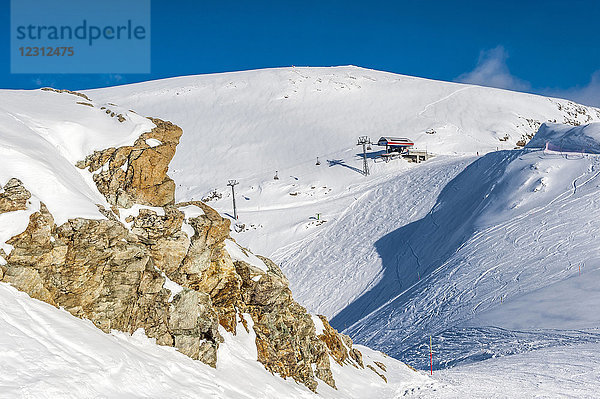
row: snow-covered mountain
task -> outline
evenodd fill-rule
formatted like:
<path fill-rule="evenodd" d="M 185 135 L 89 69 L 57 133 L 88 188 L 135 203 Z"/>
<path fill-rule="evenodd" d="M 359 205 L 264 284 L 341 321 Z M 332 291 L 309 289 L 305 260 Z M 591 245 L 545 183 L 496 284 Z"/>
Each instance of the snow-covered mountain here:
<path fill-rule="evenodd" d="M 216 163 L 225 167 L 210 184 L 182 184 L 176 193 L 183 198 L 203 196 L 214 187 L 223 197 L 214 201 L 215 207 L 229 213 L 231 198 L 224 183 L 228 178 L 239 178 L 238 203 L 241 222 L 247 230 L 236 235 L 241 242 L 271 255 L 282 263 L 295 293 L 309 309 L 334 317 L 333 322 L 364 343 L 369 343 L 421 366 L 428 362 L 422 345 L 428 335 L 456 333 L 451 329 L 501 302 L 505 309 L 510 299 L 562 281 L 579 261 L 589 274 L 596 254 L 592 244 L 594 223 L 584 214 L 592 212 L 588 203 L 556 205 L 565 191 L 595 175 L 595 158 L 588 155 L 573 159 L 527 150 L 496 153 L 477 158 L 493 150 L 510 150 L 528 141 L 541 125 L 541 133 L 531 143 L 543 148 L 552 132 L 556 150 L 594 152 L 592 126 L 581 129 L 542 124 L 550 121 L 575 126 L 600 120 L 598 110 L 561 100 L 488 88 L 420 79 L 351 67 L 330 68 L 291 68 L 178 78 L 92 91 L 88 94 L 153 113 L 165 110 L 169 116 L 204 138 L 195 140 L 194 149 L 206 149 L 202 156 L 180 152 L 175 159 L 178 174 L 185 177 Z M 438 156 L 417 168 L 401 162 L 387 164 L 375 163 L 378 147 L 372 150 L 370 179 L 365 179 L 356 171 L 362 169 L 356 138 L 364 134 L 374 140 L 383 135 L 406 136 Z M 458 344 L 453 348 L 439 349 L 444 364 L 522 351 L 532 346 L 531 341 L 540 339 L 539 348 L 567 340 L 566 333 L 518 336 L 526 343 L 516 347 L 500 342 L 502 331 L 479 331 L 473 326 L 463 334 L 480 345 L 470 351 Z M 538 216 L 535 209 L 546 206 L 582 212 L 580 217 Z M 552 233 L 529 237 L 536 222 Z M 559 245 L 566 233 L 575 249 Z M 506 238 L 509 224 L 511 235 L 522 230 L 524 237 Z M 563 330 L 571 327 L 557 323 L 552 328 Z M 164 109 L 166 99 L 176 98 Z M 280 180 L 272 180 L 276 169 Z M 314 165 L 318 156 L 322 166 Z"/>
<path fill-rule="evenodd" d="M 317 393 L 324 397 L 377 396 L 390 397 L 409 388 L 430 385 L 431 381 L 398 361 L 364 347 L 362 352 L 329 326 L 325 319 L 310 315 L 292 299 L 287 280 L 278 267 L 266 258 L 258 258 L 231 240 L 228 221 L 201 202 L 174 203 L 175 184 L 166 173 L 182 132 L 176 125 L 156 119 L 149 119 L 110 103 L 96 103 L 81 93 L 52 90 L 34 91 L 0 91 L 0 311 L 0 397 L 79 397 L 106 395 L 110 397 L 197 397 L 311 397 Z"/>
<path fill-rule="evenodd" d="M 224 197 L 213 202 L 218 209 L 229 212 L 231 199 L 224 183 L 229 178 L 239 178 L 240 222 L 246 229 L 235 236 L 241 241 L 280 260 L 300 301 L 313 311 L 331 316 L 335 325 L 360 340 L 424 368 L 428 361 L 425 345 L 428 335 L 434 335 L 439 367 L 560 344 L 597 341 L 594 331 L 600 324 L 590 307 L 599 302 L 594 292 L 597 251 L 594 243 L 599 225 L 594 222 L 597 163 L 595 155 L 560 155 L 560 151 L 597 153 L 598 110 L 561 100 L 495 89 L 426 80 L 351 67 L 332 68 L 290 68 L 179 78 L 92 91 L 90 95 L 152 112 L 165 109 L 168 116 L 195 132 L 195 154 L 179 152 L 174 160 L 184 181 L 194 173 L 215 163 L 226 167 L 214 177 L 222 182 L 183 184 L 176 193 L 183 198 L 202 196 L 213 188 Z M 355 139 L 363 134 L 374 140 L 383 135 L 406 136 L 438 157 L 416 167 L 402 162 L 377 164 L 377 147 L 370 152 L 371 176 L 366 180 L 357 172 L 363 168 Z M 523 146 L 542 125 L 530 147 L 555 149 L 558 153 L 526 150 L 491 152 Z M 581 306 L 559 298 L 583 297 Z M 576 281 L 581 267 L 586 280 Z M 547 308 L 555 309 L 542 317 L 539 312 Z M 276 169 L 280 180 L 272 180 Z M 318 156 L 322 165 L 314 165 Z"/>
<path fill-rule="evenodd" d="M 600 184 L 600 158 L 591 154 L 549 152 L 527 149 L 495 152 L 478 159 L 445 185 L 429 212 L 378 239 L 375 245 L 382 259 L 384 271 L 376 286 L 337 314 L 332 321 L 361 342 L 368 342 L 414 364 L 426 365 L 421 346 L 432 334 L 435 338 L 440 367 L 468 360 L 481 359 L 562 344 L 599 341 L 600 316 L 589 310 L 597 306 L 600 252 L 596 243 L 599 232 L 597 197 Z M 598 133 L 600 124 L 577 129 Z"/>
<path fill-rule="evenodd" d="M 141 133 L 152 127 L 142 115 L 159 117 L 181 126 L 184 132 L 168 173 L 176 182 L 176 202 L 203 199 L 235 223 L 231 236 L 240 244 L 281 264 L 295 298 L 312 313 L 324 314 L 361 344 L 373 346 L 422 369 L 429 367 L 426 344 L 433 335 L 435 369 L 458 365 L 444 371 L 441 386 L 393 361 L 386 386 L 333 365 L 334 378 L 347 384 L 337 392 L 319 384 L 319 393 L 329 397 L 368 396 L 392 397 L 404 394 L 443 397 L 470 391 L 465 363 L 521 352 L 517 357 L 479 363 L 480 378 L 493 378 L 495 372 L 550 358 L 560 365 L 565 356 L 561 344 L 597 349 L 599 320 L 589 309 L 600 303 L 596 286 L 599 254 L 594 244 L 598 234 L 595 194 L 598 190 L 598 147 L 600 110 L 557 99 L 476 86 L 439 82 L 352 67 L 288 68 L 185 77 L 86 91 L 89 101 L 66 93 L 1 91 L 0 184 L 18 175 L 33 195 L 33 207 L 0 226 L 0 244 L 27 227 L 28 218 L 41 198 L 59 222 L 71 217 L 102 218 L 95 204 L 109 207 L 89 173 L 72 167 L 92 151 L 132 144 Z M 313 395 L 307 389 L 279 381 L 273 383 L 248 346 L 228 348 L 256 338 L 242 334 L 220 346 L 223 369 L 212 370 L 138 337 L 106 336 L 94 330 L 75 359 L 90 353 L 105 360 L 82 369 L 83 374 L 105 370 L 108 363 L 142 362 L 141 378 L 158 372 L 164 380 L 147 388 L 158 396 L 177 388 L 183 372 L 192 374 L 185 385 L 217 396 L 260 393 L 262 381 L 273 387 L 273 396 L 285 391 L 288 396 Z M 376 141 L 381 135 L 406 136 L 436 156 L 421 165 L 404 161 L 380 162 L 380 147 L 368 151 L 369 177 L 362 176 L 362 160 L 356 138 L 365 135 Z M 37 304 L 22 317 L 5 311 L 0 320 L 12 332 L 31 325 L 31 319 L 59 320 L 70 328 L 85 324 L 63 312 Z M 2 343 L 19 347 L 23 354 L 45 337 L 15 332 L 15 338 Z M 3 300 L 25 308 L 32 305 L 26 297 L 2 285 Z M 239 221 L 233 221 L 228 179 L 235 179 Z M 233 382 L 230 371 L 239 363 L 249 364 L 245 377 Z M 71 340 L 64 329 L 57 332 L 51 348 Z M 178 364 L 169 369 L 153 362 L 164 354 Z M 361 348 L 366 358 L 381 359 L 377 353 Z M 101 383 L 109 384 L 121 377 L 117 371 Z M 540 132 L 526 148 L 519 150 L 536 132 Z M 31 378 L 50 370 L 31 370 Z M 51 359 L 58 351 L 50 350 L 42 356 Z M 103 358 L 101 345 L 113 349 Z M 30 165 L 32 173 L 23 173 L 23 165 Z M 443 384 L 460 384 L 456 390 Z"/>
<path fill-rule="evenodd" d="M 421 148 L 439 154 L 472 153 L 514 148 L 517 142 L 534 134 L 541 123 L 548 121 L 579 124 L 600 120 L 600 110 L 575 104 L 569 101 L 478 86 L 436 81 L 348 66 L 327 68 L 284 68 L 182 77 L 86 91 L 93 100 L 129 107 L 144 115 L 161 115 L 182 127 L 187 134 L 172 164 L 174 176 L 181 184 L 177 192 L 178 199 L 199 198 L 233 177 L 246 182 L 254 178 L 271 179 L 277 169 L 282 177 L 300 171 L 294 167 L 304 166 L 303 175 L 314 165 L 318 156 L 322 163 L 340 158 L 350 162 L 348 150 L 353 151 L 358 136 L 368 136 L 375 141 L 382 136 L 408 136 Z"/>

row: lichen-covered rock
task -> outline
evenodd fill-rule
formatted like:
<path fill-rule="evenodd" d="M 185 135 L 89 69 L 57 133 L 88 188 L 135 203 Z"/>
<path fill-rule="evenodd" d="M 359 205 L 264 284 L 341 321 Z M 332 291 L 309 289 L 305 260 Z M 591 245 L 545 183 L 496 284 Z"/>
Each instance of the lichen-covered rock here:
<path fill-rule="evenodd" d="M 225 249 L 224 241 L 229 238 L 229 220 L 222 218 L 215 210 L 200 202 L 188 202 L 165 208 L 164 217 L 151 210 L 142 210 L 137 217 L 133 218 L 132 231 L 143 242 L 148 245 L 156 265 L 173 281 L 186 288 L 208 294 L 221 326 L 235 334 L 240 312 L 251 314 L 256 340 L 258 359 L 268 370 L 285 378 L 290 377 L 314 390 L 317 386 L 316 377 L 335 388 L 335 383 L 330 367 L 329 359 L 330 353 L 325 342 L 317 337 L 312 319 L 305 309 L 294 301 L 286 278 L 277 265 L 268 259 L 260 257 L 267 267 L 267 272 L 242 261 L 233 261 Z M 196 206 L 202 209 L 203 215 L 186 220 L 195 232 L 191 238 L 181 239 L 179 228 L 182 223 L 182 217 L 177 208 Z M 162 248 L 170 248 L 174 255 L 166 255 Z M 330 326 L 331 334 L 337 334 Z"/>
<path fill-rule="evenodd" d="M 326 344 L 330 354 L 338 364 L 343 365 L 347 362 L 361 367 L 359 368 L 364 368 L 361 352 L 352 347 L 353 343 L 350 337 L 344 334 L 337 332 L 329 323 L 325 316 L 319 314 L 318 316 L 322 323 L 324 328 L 322 333 L 318 337 Z"/>
<path fill-rule="evenodd" d="M 266 258 L 261 258 L 268 268 L 266 273 L 248 263 L 240 261 L 235 262 L 236 270 L 242 279 L 241 296 L 245 312 L 249 313 L 253 318 L 258 352 L 258 359 L 268 370 L 285 378 L 291 377 L 315 391 L 317 385 L 315 376 L 335 388 L 335 383 L 330 368 L 328 352 L 324 343 L 317 338 L 312 320 L 306 309 L 294 301 L 286 279 L 276 265 Z M 316 372 L 312 372 L 314 363 Z"/>
<path fill-rule="evenodd" d="M 32 214 L 27 230 L 7 242 L 15 248 L 6 259 L 5 271 L 2 280 L 9 283 L 33 297 L 63 308 L 78 317 L 91 320 L 96 326 L 106 332 L 114 329 L 131 333 L 141 328 L 161 345 L 175 346 L 189 356 L 215 366 L 218 342 L 222 339 L 218 333 L 218 317 L 213 309 L 208 295 L 195 292 L 181 292 L 173 301 L 169 302 L 170 291 L 164 288 L 165 279 L 155 267 L 151 254 L 146 245 L 116 220 L 103 220 L 73 219 L 60 226 L 55 226 L 53 217 L 42 203 L 40 211 Z M 194 315 L 187 319 L 181 315 Z"/>
<path fill-rule="evenodd" d="M 170 330 L 174 336 L 174 346 L 182 353 L 194 359 L 198 359 L 209 365 L 216 367 L 218 343 L 222 342 L 222 338 L 218 332 L 218 315 L 212 306 L 210 298 L 208 294 L 186 289 L 175 296 L 170 308 L 168 324 Z"/>
<path fill-rule="evenodd" d="M 199 203 L 187 203 L 164 207 L 165 214 L 160 216 L 154 210 L 146 209 L 140 210 L 139 215 L 132 218 L 132 231 L 148 248 L 157 268 L 164 272 L 168 278 L 184 287 L 197 291 L 209 294 L 213 305 L 218 311 L 220 324 L 231 332 L 235 332 L 237 310 L 236 306 L 240 300 L 240 279 L 236 272 L 234 264 L 224 249 L 224 241 L 229 235 L 229 221 L 223 218 L 215 211 Z M 195 233 L 190 237 L 181 230 L 184 214 L 176 207 L 197 206 L 205 210 L 203 215 L 187 220 Z"/>
<path fill-rule="evenodd" d="M 169 164 L 175 153 L 177 145 L 182 134 L 182 129 L 170 122 L 150 118 L 157 126 L 149 132 L 142 134 L 133 146 L 128 146 L 97 151 L 84 160 L 77 163 L 78 168 L 87 169 L 93 173 L 93 178 L 99 190 L 107 199 L 110 204 L 125 208 L 129 208 L 135 203 L 152 206 L 162 206 L 174 203 L 174 197 L 175 183 L 167 174 Z"/>
<path fill-rule="evenodd" d="M 14 211 L 27 209 L 27 202 L 31 197 L 31 193 L 27 190 L 26 190 L 21 181 L 15 178 L 11 178 L 3 188 L 0 184 L 0 214 Z"/>

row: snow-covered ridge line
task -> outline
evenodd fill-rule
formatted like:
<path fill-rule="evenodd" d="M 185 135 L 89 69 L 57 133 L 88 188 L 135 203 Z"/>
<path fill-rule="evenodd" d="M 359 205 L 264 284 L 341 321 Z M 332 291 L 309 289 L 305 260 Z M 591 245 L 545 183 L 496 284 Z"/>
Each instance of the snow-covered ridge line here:
<path fill-rule="evenodd" d="M 543 122 L 581 124 L 600 120 L 600 110 L 564 100 L 485 87 L 437 81 L 347 66 L 326 68 L 301 67 L 268 69 L 181 77 L 85 91 L 90 97 L 102 101 L 111 101 L 149 115 L 159 115 L 181 126 L 186 132 L 172 165 L 178 180 L 182 183 L 177 192 L 178 201 L 199 199 L 231 177 L 239 180 L 270 179 L 277 170 L 284 176 L 313 166 L 317 157 L 323 162 L 339 159 L 341 155 L 354 151 L 357 137 L 367 135 L 373 140 L 386 135 L 412 138 L 420 148 L 439 154 L 467 153 L 472 154 L 514 148 L 518 142 L 525 144 Z"/>

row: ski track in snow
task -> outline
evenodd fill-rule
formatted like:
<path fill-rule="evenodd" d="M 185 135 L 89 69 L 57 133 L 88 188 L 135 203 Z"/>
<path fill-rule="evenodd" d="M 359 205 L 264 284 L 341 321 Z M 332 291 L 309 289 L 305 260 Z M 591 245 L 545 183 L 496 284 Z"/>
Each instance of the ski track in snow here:
<path fill-rule="evenodd" d="M 359 295 L 377 284 L 382 274 L 381 260 L 374 244 L 381 237 L 398 228 L 422 217 L 429 211 L 437 195 L 446 184 L 474 159 L 473 157 L 443 157 L 396 175 L 374 188 L 367 190 L 330 225 L 318 234 L 274 253 L 273 258 L 279 261 L 291 284 L 292 290 L 303 305 L 313 312 L 325 315 L 330 318 L 354 300 Z M 396 206 L 387 206 L 391 202 Z"/>
<path fill-rule="evenodd" d="M 464 323 L 489 311 L 510 306 L 511 300 L 547 287 L 548 293 L 554 285 L 572 278 L 589 278 L 597 282 L 594 272 L 600 268 L 600 251 L 597 246 L 597 239 L 600 234 L 600 225 L 592 222 L 600 219 L 600 208 L 597 200 L 600 160 L 595 156 L 588 156 L 581 160 L 570 160 L 574 170 L 564 172 L 577 176 L 565 185 L 565 190 L 547 202 L 487 228 L 480 229 L 464 242 L 448 260 L 431 271 L 429 275 L 356 322 L 345 331 L 359 342 L 368 344 L 421 368 L 428 368 L 427 348 L 428 336 L 432 335 L 439 346 L 438 367 L 443 367 L 542 348 L 588 342 L 600 342 L 600 334 L 594 329 L 600 327 L 600 319 L 592 314 L 583 330 L 561 329 L 563 315 L 548 317 L 550 324 L 555 321 L 557 327 L 537 329 L 535 324 L 524 324 L 525 330 L 512 331 L 483 326 L 461 327 Z M 512 314 L 516 319 L 527 317 L 526 307 Z M 525 161 L 534 161 L 538 154 L 524 154 Z M 586 294 L 582 292 L 581 307 L 586 308 Z M 568 314 L 574 309 L 566 308 L 563 313 Z M 552 301 L 548 301 L 547 307 L 552 308 Z M 486 323 L 500 322 L 487 319 Z M 579 175 L 577 169 L 586 170 Z M 580 266 L 583 274 L 578 276 Z"/>

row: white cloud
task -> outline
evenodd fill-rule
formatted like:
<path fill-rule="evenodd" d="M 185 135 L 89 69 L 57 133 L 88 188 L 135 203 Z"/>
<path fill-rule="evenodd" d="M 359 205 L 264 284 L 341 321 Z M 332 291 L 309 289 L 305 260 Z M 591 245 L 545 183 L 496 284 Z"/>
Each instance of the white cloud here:
<path fill-rule="evenodd" d="M 536 93 L 541 95 L 568 99 L 581 104 L 600 107 L 600 70 L 595 71 L 591 76 L 590 81 L 586 86 L 575 86 L 567 89 L 549 88 L 532 88 L 530 83 L 511 74 L 507 64 L 508 54 L 502 45 L 495 47 L 495 48 L 481 51 L 479 57 L 476 67 L 471 71 L 460 75 L 455 81 L 466 83 L 512 90 Z"/>
<path fill-rule="evenodd" d="M 52 79 L 46 79 L 38 76 L 38 77 L 33 78 L 31 81 L 34 85 L 41 88 L 42 87 L 55 87 L 56 83 L 56 81 Z"/>
<path fill-rule="evenodd" d="M 555 97 L 566 98 L 579 103 L 592 106 L 600 107 L 600 70 L 596 70 L 591 76 L 590 81 L 586 86 L 577 86 L 567 89 L 545 89 L 541 92 L 546 95 Z"/>
<path fill-rule="evenodd" d="M 481 51 L 479 57 L 477 66 L 471 71 L 461 75 L 455 80 L 459 82 L 479 85 L 521 91 L 530 90 L 530 84 L 512 75 L 509 70 L 506 61 L 508 58 L 508 54 L 502 45 L 495 48 Z"/>

